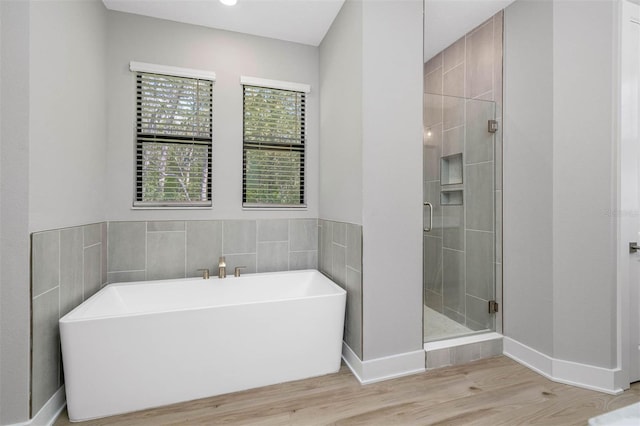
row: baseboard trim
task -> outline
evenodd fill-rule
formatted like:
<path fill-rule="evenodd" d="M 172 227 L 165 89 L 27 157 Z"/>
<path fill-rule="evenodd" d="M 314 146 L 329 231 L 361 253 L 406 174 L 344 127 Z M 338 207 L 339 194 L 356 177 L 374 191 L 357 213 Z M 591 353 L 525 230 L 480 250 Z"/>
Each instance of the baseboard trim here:
<path fill-rule="evenodd" d="M 9 425 L 10 426 L 52 426 L 66 406 L 65 386 L 64 385 L 57 390 L 55 394 L 51 397 L 32 419 L 28 421 Z"/>
<path fill-rule="evenodd" d="M 391 356 L 378 358 L 372 360 L 362 361 L 344 341 L 343 343 L 342 358 L 357 379 L 363 384 L 373 383 L 414 374 L 425 372 L 425 352 L 421 350 L 399 354 Z"/>
<path fill-rule="evenodd" d="M 620 369 L 610 369 L 553 358 L 508 337 L 503 337 L 503 354 L 555 382 L 566 384 L 614 395 L 622 393 L 623 389 L 618 386 L 619 381 Z"/>

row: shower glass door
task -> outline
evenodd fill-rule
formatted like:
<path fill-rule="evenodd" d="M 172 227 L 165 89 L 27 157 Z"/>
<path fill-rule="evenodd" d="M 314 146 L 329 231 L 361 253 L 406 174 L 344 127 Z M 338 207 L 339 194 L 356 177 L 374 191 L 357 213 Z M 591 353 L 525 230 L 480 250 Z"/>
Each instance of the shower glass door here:
<path fill-rule="evenodd" d="M 496 112 L 495 102 L 430 94 L 424 94 L 423 174 L 424 184 L 423 232 L 424 342 L 495 330 L 494 302 L 496 298 L 496 288 L 495 139 L 494 128 Z"/>

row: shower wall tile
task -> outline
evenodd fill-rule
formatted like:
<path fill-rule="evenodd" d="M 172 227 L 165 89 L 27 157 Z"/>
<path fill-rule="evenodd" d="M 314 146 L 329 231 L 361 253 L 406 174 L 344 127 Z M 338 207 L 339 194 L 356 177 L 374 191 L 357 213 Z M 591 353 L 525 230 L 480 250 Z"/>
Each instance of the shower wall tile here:
<path fill-rule="evenodd" d="M 423 177 L 424 181 L 433 181 L 440 180 L 440 158 L 442 155 L 443 138 L 442 125 L 439 123 L 425 129 L 423 145 Z"/>
<path fill-rule="evenodd" d="M 494 295 L 494 272 L 495 268 L 494 257 L 494 234 L 491 232 L 483 232 L 467 230 L 466 233 L 466 292 L 471 295 L 475 296 L 486 301 L 493 299 Z"/>
<path fill-rule="evenodd" d="M 433 182 L 425 182 L 423 186 L 424 194 L 424 201 L 431 203 L 433 207 L 432 210 L 428 208 L 423 208 L 423 222 L 426 227 L 429 222 L 429 216 L 431 213 L 432 217 L 431 223 L 432 225 L 431 231 L 429 231 L 429 236 L 442 237 L 442 228 L 443 224 L 442 209 L 440 203 L 440 192 L 441 186 L 439 181 L 435 181 Z"/>
<path fill-rule="evenodd" d="M 443 71 L 446 72 L 459 65 L 465 63 L 465 44 L 466 42 L 465 37 L 462 37 L 444 50 L 443 53 Z M 446 92 L 444 93 L 450 95 L 450 94 Z"/>
<path fill-rule="evenodd" d="M 463 98 L 465 93 L 465 68 L 464 64 L 461 64 L 450 70 L 445 72 L 442 79 L 443 81 L 443 93 L 447 95 L 447 96 L 451 96 Z"/>
<path fill-rule="evenodd" d="M 442 295 L 442 240 L 443 239 L 426 235 L 423 238 L 423 243 L 424 247 L 423 251 L 424 255 L 424 288 L 438 294 Z"/>
<path fill-rule="evenodd" d="M 464 205 L 453 205 L 451 206 L 442 206 L 443 216 L 443 247 L 456 250 L 463 251 L 465 247 L 464 246 Z"/>
<path fill-rule="evenodd" d="M 428 61 L 425 63 L 424 70 L 424 74 L 425 76 L 439 68 L 442 68 L 443 64 L 443 56 L 442 52 L 436 55 Z"/>
<path fill-rule="evenodd" d="M 502 191 L 496 191 L 495 195 L 496 197 L 495 201 L 496 215 L 495 243 L 496 245 L 496 262 L 502 263 L 502 237 L 503 233 L 502 224 Z"/>
<path fill-rule="evenodd" d="M 249 220 L 225 220 L 223 226 L 223 254 L 237 254 L 256 253 L 256 222 Z"/>
<path fill-rule="evenodd" d="M 222 254 L 222 221 L 188 221 L 186 224 L 186 277 L 193 277 L 201 276 L 203 273 L 197 270 L 201 269 L 209 269 L 211 274 L 215 274 L 219 258 Z"/>
<path fill-rule="evenodd" d="M 172 278 L 185 278 L 186 239 L 185 232 L 167 231 L 169 232 L 147 232 L 147 260 L 146 264 L 147 280 L 165 279 Z"/>
<path fill-rule="evenodd" d="M 503 11 L 500 11 L 493 17 L 494 33 L 493 45 L 494 51 L 493 59 L 494 57 L 493 68 L 494 66 L 493 76 L 493 81 L 494 99 L 500 110 L 498 116 L 502 117 L 502 109 L 501 111 L 503 92 L 502 78 L 503 68 L 503 29 L 504 24 L 503 19 Z"/>
<path fill-rule="evenodd" d="M 494 133 L 487 132 L 488 126 L 488 120 L 495 118 L 495 105 L 491 102 L 472 100 L 466 101 L 466 136 L 465 163 L 469 164 L 490 161 L 494 160 Z"/>
<path fill-rule="evenodd" d="M 145 270 L 146 249 L 145 247 L 146 233 L 146 222 L 109 222 L 108 227 L 108 271 L 126 271 Z"/>
<path fill-rule="evenodd" d="M 430 290 L 425 290 L 425 295 L 426 305 L 430 308 L 440 313 L 444 312 L 443 311 L 443 298 L 442 294 L 434 292 Z"/>
<path fill-rule="evenodd" d="M 59 287 L 49 291 L 33 299 L 32 304 L 32 388 L 32 413 L 37 413 L 57 390 L 61 386 L 59 370 L 60 360 L 60 344 L 58 326 L 58 321 L 60 317 L 59 306 Z"/>
<path fill-rule="evenodd" d="M 32 295 L 37 296 L 58 286 L 59 285 L 60 239 L 60 232 L 57 230 L 51 231 L 40 232 L 32 234 Z"/>
<path fill-rule="evenodd" d="M 444 97 L 440 95 L 434 94 L 425 94 L 423 101 L 424 105 L 423 106 L 424 113 L 423 114 L 423 124 L 426 128 L 443 122 L 443 103 Z"/>
<path fill-rule="evenodd" d="M 83 277 L 84 273 L 83 262 L 83 227 L 77 227 L 60 230 L 60 303 L 61 317 L 83 301 Z M 101 269 L 101 266 L 99 263 L 94 266 L 99 281 Z M 94 246 L 100 255 L 101 248 L 98 241 Z M 102 283 L 98 282 L 98 286 Z"/>
<path fill-rule="evenodd" d="M 318 250 L 318 219 L 289 219 L 290 245 L 290 251 L 303 251 Z"/>
<path fill-rule="evenodd" d="M 463 252 L 447 249 L 443 249 L 443 270 L 442 274 L 443 278 L 443 301 L 444 307 L 459 313 L 464 314 L 465 310 L 465 267 L 464 259 L 465 255 Z"/>
<path fill-rule="evenodd" d="M 466 49 L 467 81 L 467 98 L 475 98 L 493 89 L 493 73 L 494 69 L 493 60 L 493 56 L 495 52 L 493 46 L 493 17 L 467 36 Z"/>
<path fill-rule="evenodd" d="M 455 128 L 447 130 L 443 134 L 442 155 L 446 156 L 454 154 L 463 153 L 464 149 L 465 137 L 465 130 L 464 126 L 460 126 Z"/>
<path fill-rule="evenodd" d="M 488 313 L 488 300 L 479 299 L 471 295 L 467 295 L 466 301 L 467 307 L 466 305 L 467 326 L 473 330 L 478 330 L 493 329 L 493 323 L 495 315 Z"/>
<path fill-rule="evenodd" d="M 435 94 L 443 94 L 443 84 L 442 75 L 440 68 L 434 72 L 428 73 L 430 74 L 425 75 L 424 84 L 424 89 L 426 93 Z"/>
<path fill-rule="evenodd" d="M 442 102 L 442 112 L 443 130 L 445 131 L 455 127 L 464 125 L 465 119 L 464 115 L 465 113 L 465 99 L 445 96 Z"/>
<path fill-rule="evenodd" d="M 289 245 L 288 240 L 284 242 L 262 242 L 258 243 L 257 264 L 257 272 L 267 272 L 284 271 L 289 270 Z M 229 272 L 234 273 L 230 269 Z"/>
<path fill-rule="evenodd" d="M 466 188 L 466 229 L 489 231 L 494 231 L 494 201 L 493 172 L 493 162 L 487 162 L 465 166 Z"/>
<path fill-rule="evenodd" d="M 277 219 L 273 220 L 257 220 L 257 234 L 258 242 L 279 241 L 289 241 L 289 220 L 285 219 Z"/>

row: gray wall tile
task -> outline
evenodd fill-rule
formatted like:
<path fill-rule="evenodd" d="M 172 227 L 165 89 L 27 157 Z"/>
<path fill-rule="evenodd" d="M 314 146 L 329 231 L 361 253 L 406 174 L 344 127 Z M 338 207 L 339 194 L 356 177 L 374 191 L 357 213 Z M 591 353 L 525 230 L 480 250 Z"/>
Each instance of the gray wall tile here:
<path fill-rule="evenodd" d="M 442 294 L 434 292 L 430 290 L 425 290 L 425 297 L 426 305 L 430 308 L 440 313 L 444 312 L 443 311 L 443 298 Z"/>
<path fill-rule="evenodd" d="M 147 232 L 172 231 L 185 231 L 185 221 L 148 221 L 147 224 Z"/>
<path fill-rule="evenodd" d="M 428 127 L 426 127 L 423 136 L 423 173 L 424 181 L 440 180 L 440 158 L 442 155 L 443 134 L 442 129 L 442 124 L 441 123 Z"/>
<path fill-rule="evenodd" d="M 330 276 L 331 277 L 333 273 L 332 269 L 333 255 L 332 251 L 333 247 L 332 239 L 333 233 L 333 223 L 329 221 L 322 221 L 321 236 L 321 248 L 320 265 L 321 271 Z"/>
<path fill-rule="evenodd" d="M 491 102 L 476 100 L 468 100 L 466 103 L 466 124 L 465 161 L 467 164 L 490 161 L 494 160 L 494 145 L 495 133 L 488 132 L 488 121 L 495 118 L 495 104 Z"/>
<path fill-rule="evenodd" d="M 502 191 L 496 191 L 495 195 L 496 197 L 495 202 L 496 226 L 495 230 L 496 234 L 496 262 L 502 263 L 502 237 L 503 233 L 502 226 Z"/>
<path fill-rule="evenodd" d="M 443 78 L 443 94 L 447 96 L 464 97 L 465 89 L 465 69 L 464 64 L 461 64 L 444 73 Z"/>
<path fill-rule="evenodd" d="M 441 69 L 425 75 L 424 80 L 424 89 L 426 93 L 435 94 L 443 94 L 443 89 L 442 74 Z"/>
<path fill-rule="evenodd" d="M 298 252 L 289 252 L 289 270 L 297 270 L 314 269 L 318 269 L 318 251 L 300 251 Z"/>
<path fill-rule="evenodd" d="M 493 162 L 487 162 L 465 166 L 466 192 L 466 228 L 475 230 L 494 231 L 494 204 L 493 169 Z"/>
<path fill-rule="evenodd" d="M 346 248 L 347 246 L 346 257 L 347 255 L 346 265 L 359 272 L 362 272 L 362 226 L 354 224 L 347 224 L 347 241 Z"/>
<path fill-rule="evenodd" d="M 83 276 L 84 283 L 83 292 L 85 300 L 94 294 L 100 289 L 102 284 L 101 269 L 101 254 L 102 250 L 100 245 L 95 245 L 84 249 L 84 265 Z"/>
<path fill-rule="evenodd" d="M 425 75 L 430 73 L 437 69 L 437 68 L 441 68 L 443 64 L 443 57 L 442 53 L 439 53 L 425 63 L 424 68 L 424 73 Z"/>
<path fill-rule="evenodd" d="M 346 251 L 345 247 L 334 243 L 332 249 L 332 258 L 333 256 L 332 265 L 332 276 L 333 280 L 344 288 L 346 284 Z"/>
<path fill-rule="evenodd" d="M 344 339 L 348 346 L 355 352 L 358 357 L 362 358 L 362 274 L 347 267 L 346 282 L 347 300 L 345 322 L 345 328 Z"/>
<path fill-rule="evenodd" d="M 500 355 L 503 353 L 503 341 L 501 338 L 492 340 L 481 342 L 481 357 L 484 358 Z"/>
<path fill-rule="evenodd" d="M 226 270 L 228 276 L 233 276 L 236 267 L 243 267 L 240 274 L 248 274 L 257 272 L 257 258 L 256 254 L 236 254 L 232 255 L 225 255 Z M 210 274 L 213 276 L 217 276 L 218 272 L 217 268 Z"/>
<path fill-rule="evenodd" d="M 108 280 L 107 278 L 108 283 L 133 282 L 142 281 L 146 281 L 146 273 L 143 269 L 139 271 L 113 272 L 108 272 Z"/>
<path fill-rule="evenodd" d="M 443 51 L 443 70 L 446 72 L 457 66 L 465 61 L 465 45 L 466 41 L 464 36 L 455 42 Z"/>
<path fill-rule="evenodd" d="M 487 23 L 481 26 L 467 37 L 466 65 L 467 67 L 467 98 L 475 98 L 493 89 L 493 55 L 494 51 L 493 44 L 493 19 L 491 18 Z"/>
<path fill-rule="evenodd" d="M 293 251 L 304 251 L 317 250 L 318 242 L 318 223 L 317 219 L 291 219 L 289 222 L 289 228 L 290 250 Z"/>
<path fill-rule="evenodd" d="M 95 223 L 97 224 L 92 224 L 81 227 L 83 234 L 83 246 L 86 247 L 102 242 L 102 227 L 103 223 Z"/>
<path fill-rule="evenodd" d="M 494 257 L 494 234 L 490 232 L 482 232 L 466 230 L 466 237 L 467 246 L 466 255 L 466 292 L 483 300 L 491 300 L 494 296 L 494 288 L 495 284 L 494 275 L 495 266 Z"/>
<path fill-rule="evenodd" d="M 458 126 L 464 125 L 465 103 L 465 98 L 460 98 L 445 96 L 442 103 L 443 107 L 442 111 L 443 123 L 443 131 L 445 131 Z"/>
<path fill-rule="evenodd" d="M 241 254 L 256 253 L 256 221 L 252 220 L 225 220 L 223 224 L 223 254 Z"/>
<path fill-rule="evenodd" d="M 285 271 L 289 269 L 289 243 L 287 242 L 258 242 L 257 261 L 257 272 L 268 272 Z"/>
<path fill-rule="evenodd" d="M 423 238 L 423 243 L 424 247 L 423 251 L 424 255 L 424 283 L 425 289 L 430 290 L 438 294 L 442 294 L 442 239 L 425 235 Z"/>
<path fill-rule="evenodd" d="M 481 355 L 481 343 L 474 343 L 472 344 L 464 345 L 451 348 L 452 352 L 452 361 L 454 365 L 465 364 L 480 359 Z"/>
<path fill-rule="evenodd" d="M 32 394 L 32 412 L 37 413 L 58 389 L 60 385 L 59 381 L 60 349 L 58 325 L 59 313 L 59 289 L 56 288 L 33 299 L 32 304 L 33 327 L 32 342 L 32 351 L 33 355 L 32 364 L 31 390 Z"/>
<path fill-rule="evenodd" d="M 101 276 L 102 280 L 102 284 L 108 283 L 108 275 L 107 277 L 108 269 L 108 243 L 107 245 L 108 237 L 108 225 L 106 221 L 101 224 L 101 232 L 102 236 L 101 251 L 102 260 L 101 264 L 102 270 Z"/>
<path fill-rule="evenodd" d="M 83 227 L 76 227 L 64 229 L 60 231 L 60 300 L 61 316 L 66 314 L 72 309 L 83 301 L 83 281 L 84 277 L 83 258 Z M 96 267 L 96 273 L 99 275 L 101 271 L 100 263 Z M 101 248 L 99 244 L 94 246 L 100 251 Z"/>
<path fill-rule="evenodd" d="M 269 219 L 265 220 L 257 220 L 257 236 L 258 242 L 275 241 L 289 241 L 289 220 L 285 219 Z"/>
<path fill-rule="evenodd" d="M 488 301 L 486 300 L 479 299 L 473 296 L 467 295 L 466 315 L 468 319 L 467 325 L 473 325 L 472 329 L 476 330 L 493 329 L 495 314 L 488 314 Z"/>
<path fill-rule="evenodd" d="M 450 348 L 446 348 L 442 349 L 429 351 L 426 354 L 426 369 L 432 369 L 439 368 L 449 366 L 453 364 L 452 359 L 451 352 Z"/>
<path fill-rule="evenodd" d="M 209 269 L 212 276 L 217 274 L 217 267 L 220 255 L 222 257 L 222 221 L 188 221 L 186 225 L 187 254 L 186 277 L 195 277 L 203 275 L 197 269 Z"/>
<path fill-rule="evenodd" d="M 459 313 L 464 314 L 465 294 L 465 272 L 464 253 L 448 249 L 443 249 L 443 301 L 445 307 Z"/>
<path fill-rule="evenodd" d="M 343 222 L 333 222 L 333 242 L 342 246 L 346 246 L 346 240 L 347 224 Z"/>
<path fill-rule="evenodd" d="M 58 230 L 41 232 L 32 234 L 32 292 L 33 296 L 37 296 L 59 285 L 59 271 L 60 261 L 59 257 L 60 251 L 60 234 Z"/>
<path fill-rule="evenodd" d="M 463 153 L 464 149 L 465 130 L 464 126 L 460 126 L 443 132 L 443 142 L 442 155 L 446 156 L 459 153 Z M 439 180 L 439 174 L 438 177 Z"/>
<path fill-rule="evenodd" d="M 443 247 L 463 251 L 464 249 L 464 206 L 460 205 L 454 205 L 450 206 L 442 206 L 443 216 Z"/>
<path fill-rule="evenodd" d="M 146 222 L 110 222 L 108 225 L 108 272 L 144 270 L 146 254 L 145 250 Z"/>
<path fill-rule="evenodd" d="M 186 250 L 186 232 L 151 232 L 147 234 L 147 259 L 146 268 L 148 280 L 175 278 L 185 278 L 185 272 Z"/>
<path fill-rule="evenodd" d="M 423 101 L 423 125 L 426 127 L 430 127 L 443 122 L 443 96 L 439 95 L 429 94 L 425 94 Z"/>

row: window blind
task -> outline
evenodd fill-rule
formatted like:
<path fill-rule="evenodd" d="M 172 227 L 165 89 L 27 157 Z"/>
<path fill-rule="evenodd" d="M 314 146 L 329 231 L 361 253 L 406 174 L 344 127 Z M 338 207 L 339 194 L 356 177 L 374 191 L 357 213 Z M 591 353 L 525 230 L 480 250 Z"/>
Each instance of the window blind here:
<path fill-rule="evenodd" d="M 247 85 L 243 85 L 243 207 L 305 207 L 305 92 L 293 91 Z"/>
<path fill-rule="evenodd" d="M 204 79 L 182 77 L 139 72 L 137 78 L 136 175 L 134 206 L 212 206 L 212 121 L 213 81 Z"/>

